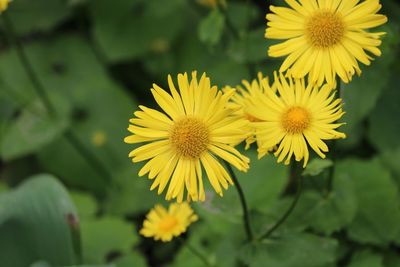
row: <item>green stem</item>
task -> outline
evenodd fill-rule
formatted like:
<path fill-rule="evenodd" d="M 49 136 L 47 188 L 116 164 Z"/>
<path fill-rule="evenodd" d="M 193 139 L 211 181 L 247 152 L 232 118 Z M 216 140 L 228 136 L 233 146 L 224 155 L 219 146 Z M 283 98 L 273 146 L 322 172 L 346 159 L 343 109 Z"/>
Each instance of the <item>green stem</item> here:
<path fill-rule="evenodd" d="M 49 113 L 54 114 L 55 110 L 45 90 L 43 85 L 40 81 L 36 75 L 30 62 L 21 44 L 16 36 L 13 24 L 9 18 L 7 12 L 1 13 L 1 15 L 9 41 L 15 46 L 17 54 L 27 74 L 33 85 L 33 87 L 37 94 L 38 94 Z"/>
<path fill-rule="evenodd" d="M 300 198 L 302 192 L 303 182 L 302 176 L 299 176 L 297 180 L 297 191 L 292 203 L 291 204 L 289 208 L 277 222 L 264 234 L 258 239 L 260 240 L 265 239 L 270 237 L 288 218 L 291 214 L 296 206 Z"/>
<path fill-rule="evenodd" d="M 189 244 L 188 242 L 181 238 L 178 238 L 178 239 L 181 243 L 186 248 L 194 255 L 198 257 L 206 266 L 213 267 L 214 265 L 199 251 L 194 247 Z"/>
<path fill-rule="evenodd" d="M 226 7 L 224 7 L 218 0 L 218 8 L 223 14 L 224 15 L 227 27 L 230 31 L 236 40 L 240 39 L 240 35 L 236 28 L 234 26 L 228 15 Z"/>
<path fill-rule="evenodd" d="M 328 175 L 327 186 L 327 194 L 325 195 L 329 195 L 330 191 L 331 193 L 333 189 L 333 185 L 335 170 L 335 165 L 336 164 L 333 164 L 329 169 Z M 337 151 L 337 140 L 333 140 L 331 146 L 331 160 L 335 163 Z M 341 90 L 341 81 L 339 77 L 337 80 L 337 93 L 336 98 L 340 98 L 341 96 L 342 91 Z"/>
<path fill-rule="evenodd" d="M 243 219 L 245 230 L 246 233 L 249 241 L 253 241 L 253 233 L 251 228 L 249 212 L 248 209 L 244 193 L 236 176 L 231 166 L 228 162 L 224 161 L 224 162 L 233 181 L 238 193 L 242 207 L 243 211 Z"/>
<path fill-rule="evenodd" d="M 49 98 L 47 94 L 44 86 L 41 82 L 29 60 L 22 45 L 19 41 L 15 33 L 14 27 L 6 12 L 5 12 L 0 15 L 3 20 L 6 32 L 9 38 L 11 44 L 15 46 L 18 58 L 20 61 L 33 86 L 33 87 L 46 109 L 50 115 L 56 115 L 56 111 Z M 69 142 L 87 161 L 99 174 L 104 180 L 108 182 L 111 177 L 109 173 L 104 167 L 102 163 L 93 154 L 90 150 L 86 148 L 76 135 L 72 131 L 68 130 L 63 134 Z"/>

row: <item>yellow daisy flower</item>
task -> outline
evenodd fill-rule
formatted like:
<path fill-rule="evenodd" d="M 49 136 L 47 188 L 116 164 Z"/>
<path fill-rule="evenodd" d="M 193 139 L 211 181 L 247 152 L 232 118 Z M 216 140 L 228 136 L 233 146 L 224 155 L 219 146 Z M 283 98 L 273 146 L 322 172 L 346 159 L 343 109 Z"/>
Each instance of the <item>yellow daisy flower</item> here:
<path fill-rule="evenodd" d="M 126 143 L 132 144 L 146 142 L 142 146 L 133 150 L 129 155 L 134 163 L 149 160 L 140 171 L 138 176 L 148 175 L 150 179 L 154 179 L 151 190 L 157 187 L 160 195 L 169 183 L 166 200 L 177 198 L 178 202 L 183 201 L 185 186 L 188 192 L 188 199 L 195 201 L 205 201 L 205 195 L 203 180 L 203 171 L 204 169 L 212 186 L 219 195 L 223 195 L 222 188 L 227 189 L 229 184 L 233 184 L 231 177 L 217 158 L 218 157 L 226 161 L 241 171 L 247 171 L 249 167 L 249 159 L 238 152 L 233 146 L 246 138 L 247 121 L 232 115 L 232 110 L 225 107 L 234 93 L 234 89 L 224 92 L 218 91 L 217 87 L 210 84 L 210 80 L 204 73 L 198 83 L 195 71 L 190 82 L 187 74 L 178 74 L 179 94 L 176 89 L 171 77 L 167 77 L 171 95 L 155 84 L 151 90 L 156 101 L 166 114 L 140 105 L 141 110 L 134 113 L 136 117 L 130 120 L 131 124 L 128 129 L 132 134 L 124 139 Z"/>
<path fill-rule="evenodd" d="M 12 0 L 0 0 L 0 13 L 6 10 L 8 6 L 8 5 L 11 1 Z"/>
<path fill-rule="evenodd" d="M 356 72 L 359 76 L 361 72 L 358 61 L 366 65 L 370 65 L 372 58 L 367 52 L 376 56 L 382 55 L 379 49 L 381 42 L 380 37 L 385 33 L 381 32 L 372 33 L 366 30 L 387 23 L 387 17 L 376 13 L 382 8 L 378 0 L 366 0 L 361 2 L 357 0 L 284 0 L 290 7 L 279 7 L 271 6 L 270 10 L 274 13 L 267 14 L 268 26 L 266 33 L 266 38 L 275 39 L 289 39 L 285 42 L 269 47 L 269 56 L 276 57 L 287 56 L 280 69 L 280 73 L 290 69 L 290 74 L 297 78 L 303 78 L 308 74 L 309 82 L 317 82 L 320 86 L 325 81 L 330 84 L 335 84 L 336 73 L 347 84 Z"/>
<path fill-rule="evenodd" d="M 234 115 L 247 120 L 250 122 L 256 122 L 260 120 L 252 116 L 246 112 L 246 99 L 251 98 L 257 98 L 259 94 L 264 94 L 268 91 L 276 92 L 276 88 L 274 85 L 270 86 L 269 79 L 268 77 L 264 77 L 261 72 L 259 72 L 256 79 L 250 82 L 246 80 L 243 80 L 241 85 L 236 86 L 236 92 L 229 103 L 228 102 L 228 107 L 235 110 Z M 247 131 L 248 131 L 248 135 L 246 139 L 246 145 L 245 150 L 249 149 L 250 145 L 256 141 L 255 134 L 255 128 L 249 124 Z M 229 86 L 224 87 L 224 91 L 233 89 Z M 269 151 L 265 151 L 266 154 Z"/>
<path fill-rule="evenodd" d="M 179 204 L 177 203 L 171 204 L 167 211 L 167 209 L 160 205 L 156 205 L 146 216 L 146 220 L 144 221 L 142 229 L 140 230 L 140 234 L 146 237 L 153 237 L 155 241 L 160 240 L 164 242 L 171 241 L 173 237 L 177 237 L 184 233 L 190 225 L 194 222 L 198 220 L 198 216 L 196 215 L 188 204 L 184 202 Z"/>
<path fill-rule="evenodd" d="M 309 160 L 308 144 L 320 157 L 325 158 L 324 152 L 328 152 L 328 148 L 323 140 L 345 138 L 346 135 L 335 130 L 344 123 L 336 123 L 343 115 L 341 99 L 335 99 L 335 95 L 331 87 L 326 84 L 321 88 L 314 84 L 309 84 L 306 88 L 304 79 L 293 80 L 291 77 L 287 80 L 281 73 L 279 78 L 275 72 L 275 84 L 277 88 L 279 96 L 271 91 L 267 91 L 267 95 L 260 94 L 258 98 L 250 98 L 247 107 L 247 112 L 253 116 L 260 119 L 262 121 L 252 123 L 256 129 L 257 140 L 260 146 L 259 152 L 277 145 L 278 147 L 274 155 L 278 157 L 278 162 L 282 162 L 286 158 L 285 164 L 289 164 L 292 156 L 295 156 L 296 161 L 304 160 L 304 168 Z"/>

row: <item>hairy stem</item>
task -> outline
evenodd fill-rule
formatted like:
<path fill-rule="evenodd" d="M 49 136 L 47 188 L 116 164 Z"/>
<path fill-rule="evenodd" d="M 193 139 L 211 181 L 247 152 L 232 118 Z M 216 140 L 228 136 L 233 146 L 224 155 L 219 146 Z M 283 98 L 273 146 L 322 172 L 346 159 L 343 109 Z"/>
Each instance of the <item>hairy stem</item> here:
<path fill-rule="evenodd" d="M 302 192 L 303 180 L 301 175 L 299 175 L 297 181 L 297 191 L 292 203 L 288 209 L 278 221 L 264 234 L 258 239 L 260 240 L 265 239 L 270 237 L 289 217 L 295 208 L 300 198 Z"/>
<path fill-rule="evenodd" d="M 199 258 L 206 266 L 213 267 L 214 265 L 199 251 L 194 247 L 189 244 L 191 243 L 189 243 L 183 239 L 182 238 L 178 238 L 178 239 L 184 247 L 188 249 L 191 253 Z"/>
<path fill-rule="evenodd" d="M 228 162 L 224 161 L 230 175 L 231 176 L 238 193 L 243 211 L 243 221 L 246 233 L 249 241 L 253 241 L 253 233 L 251 228 L 249 212 L 248 209 L 244 193 L 236 176 L 231 166 Z"/>

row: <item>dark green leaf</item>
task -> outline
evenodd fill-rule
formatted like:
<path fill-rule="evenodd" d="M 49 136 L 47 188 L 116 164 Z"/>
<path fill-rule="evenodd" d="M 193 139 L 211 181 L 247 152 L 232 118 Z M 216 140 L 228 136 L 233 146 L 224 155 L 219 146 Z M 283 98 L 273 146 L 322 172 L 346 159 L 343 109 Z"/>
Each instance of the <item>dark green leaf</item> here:
<path fill-rule="evenodd" d="M 79 220 L 76 213 L 75 208 L 68 195 L 64 187 L 53 177 L 49 175 L 39 175 L 33 177 L 23 184 L 16 190 L 0 195 L 0 257 L 2 262 L 5 266 L 22 267 L 28 266 L 36 260 L 41 259 L 58 266 L 71 265 L 75 263 L 77 259 L 75 250 L 73 237 L 79 230 Z"/>

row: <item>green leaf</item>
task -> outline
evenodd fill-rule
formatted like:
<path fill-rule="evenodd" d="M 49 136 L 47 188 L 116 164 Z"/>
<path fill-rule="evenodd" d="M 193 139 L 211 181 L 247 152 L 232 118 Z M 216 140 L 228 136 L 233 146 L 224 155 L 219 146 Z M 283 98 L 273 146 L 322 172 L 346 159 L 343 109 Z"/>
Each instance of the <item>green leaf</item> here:
<path fill-rule="evenodd" d="M 400 121 L 398 117 L 400 110 L 397 100 L 400 98 L 400 94 L 399 90 L 396 90 L 400 80 L 398 73 L 400 69 L 398 65 L 395 71 L 394 71 L 390 80 L 390 84 L 379 100 L 376 107 L 371 114 L 369 118 L 369 123 L 370 125 L 368 135 L 369 140 L 378 151 L 392 150 L 396 148 L 400 148 L 400 141 L 398 137 L 398 129 L 400 129 Z"/>
<path fill-rule="evenodd" d="M 134 59 L 145 56 L 157 49 L 160 40 L 168 44 L 175 40 L 186 24 L 186 20 L 190 14 L 185 1 L 179 0 L 170 0 L 162 3 L 162 8 L 160 8 L 160 2 L 156 0 L 135 0 L 131 1 L 119 0 L 110 1 L 106 0 L 96 0 L 89 3 L 91 18 L 94 24 L 92 31 L 95 39 L 99 45 L 107 60 L 113 62 L 130 59 Z"/>
<path fill-rule="evenodd" d="M 122 216 L 147 212 L 151 208 L 156 204 L 164 201 L 164 195 L 158 196 L 156 191 L 149 191 L 152 183 L 147 177 L 139 177 L 138 174 L 141 164 L 131 164 L 131 165 L 115 175 L 112 180 L 112 184 L 108 192 L 105 207 L 106 212 L 113 215 Z"/>
<path fill-rule="evenodd" d="M 302 175 L 305 176 L 317 176 L 322 173 L 325 169 L 330 168 L 333 164 L 333 162 L 331 160 L 327 159 L 323 160 L 323 159 L 316 158 L 316 159 L 311 160 L 308 164 L 306 168 L 303 172 Z"/>
<path fill-rule="evenodd" d="M 72 191 L 70 194 L 72 199 L 76 206 L 78 211 L 79 216 L 81 219 L 89 219 L 95 217 L 97 210 L 98 209 L 96 200 L 95 200 L 91 194 L 76 191 Z"/>
<path fill-rule="evenodd" d="M 245 246 L 241 251 L 242 259 L 251 267 L 262 267 L 266 266 L 283 267 L 297 267 L 301 266 L 314 267 L 319 267 L 334 263 L 336 258 L 337 244 L 336 240 L 303 233 L 304 234 L 292 234 L 286 235 L 279 239 L 275 240 L 266 240 L 261 243 Z"/>
<path fill-rule="evenodd" d="M 235 170 L 237 177 L 246 197 L 248 205 L 251 211 L 257 212 L 267 212 L 277 200 L 283 189 L 286 183 L 287 169 L 284 165 L 276 164 L 276 160 L 271 157 L 266 157 L 260 160 L 257 159 L 257 152 L 250 150 L 245 153 L 251 160 L 251 167 L 247 173 L 243 173 Z M 200 206 L 201 217 L 210 222 L 210 228 L 217 227 L 225 228 L 225 224 L 234 222 L 242 224 L 242 209 L 236 188 L 232 185 L 224 194 L 222 198 L 217 195 L 211 190 L 207 196 L 209 200 L 205 204 Z M 221 223 L 214 223 L 217 218 L 221 219 Z"/>
<path fill-rule="evenodd" d="M 145 259 L 141 254 L 137 253 L 131 253 L 129 254 L 119 258 L 114 262 L 115 266 L 116 267 L 133 267 L 131 266 L 138 267 L 147 267 L 147 264 Z"/>
<path fill-rule="evenodd" d="M 41 259 L 57 266 L 70 265 L 76 263 L 76 251 L 77 247 L 74 247 L 74 235 L 79 231 L 78 218 L 74 206 L 69 197 L 67 192 L 63 186 L 52 176 L 43 174 L 35 176 L 28 180 L 15 190 L 0 195 L 0 257 L 2 262 L 5 266 L 22 267 L 28 266 L 37 259 Z"/>
<path fill-rule="evenodd" d="M 379 98 L 388 86 L 391 73 L 392 66 L 396 58 L 397 48 L 400 40 L 397 33 L 398 31 L 396 26 L 390 23 L 382 27 L 382 31 L 387 32 L 387 35 L 383 39 L 382 52 L 382 56 L 373 61 L 371 66 L 365 67 L 361 76 L 359 77 L 354 77 L 350 83 L 346 84 L 342 84 L 342 97 L 345 103 L 344 108 L 346 113 L 343 119 L 346 123 L 346 124 L 342 130 L 352 136 L 350 133 L 353 132 L 375 107 Z M 349 145 L 346 141 L 339 145 L 348 149 Z M 353 142 L 353 144 L 357 144 L 360 140 L 360 138 L 357 143 Z M 388 128 L 379 128 L 383 130 Z"/>
<path fill-rule="evenodd" d="M 351 239 L 358 242 L 380 245 L 386 245 L 392 241 L 398 234 L 400 230 L 400 212 L 398 191 L 396 185 L 392 179 L 388 170 L 376 159 L 368 161 L 354 160 L 346 160 L 337 164 L 336 169 L 337 176 L 346 179 L 352 180 L 358 205 L 357 213 L 353 221 L 349 226 L 347 231 Z"/>
<path fill-rule="evenodd" d="M 372 252 L 368 250 L 362 250 L 354 254 L 348 267 L 383 267 L 383 257 L 380 255 L 376 253 Z"/>
<path fill-rule="evenodd" d="M 10 3 L 8 12 L 10 17 L 14 23 L 18 34 L 26 34 L 39 31 L 43 32 L 47 32 L 52 30 L 59 24 L 65 21 L 70 16 L 71 12 L 66 3 L 66 1 L 42 0 L 37 0 L 33 1 L 29 0 L 20 0 Z"/>
<path fill-rule="evenodd" d="M 216 45 L 220 40 L 222 36 L 224 30 L 225 24 L 225 18 L 222 13 L 217 9 L 212 10 L 209 15 L 203 19 L 199 25 L 199 39 L 203 42 L 210 45 Z"/>
<path fill-rule="evenodd" d="M 268 43 L 264 36 L 265 29 L 266 28 L 262 27 L 249 32 L 244 36 L 238 40 L 232 41 L 228 51 L 229 56 L 238 62 L 243 63 L 253 63 L 257 62 L 266 61 L 267 57 Z"/>
<path fill-rule="evenodd" d="M 94 219 L 82 221 L 81 229 L 83 256 L 85 262 L 97 264 L 104 263 L 108 254 L 112 252 L 123 253 L 128 253 L 133 246 L 138 242 L 138 237 L 133 225 L 119 218 L 113 217 L 104 217 L 97 220 Z"/>
<path fill-rule="evenodd" d="M 68 120 L 63 116 L 53 116 L 46 111 L 42 103 L 39 99 L 37 99 L 25 108 L 15 121 L 13 121 L 5 131 L 1 145 L 1 156 L 3 160 L 9 161 L 29 154 L 38 151 L 42 146 L 46 145 L 62 134 L 69 124 Z"/>

